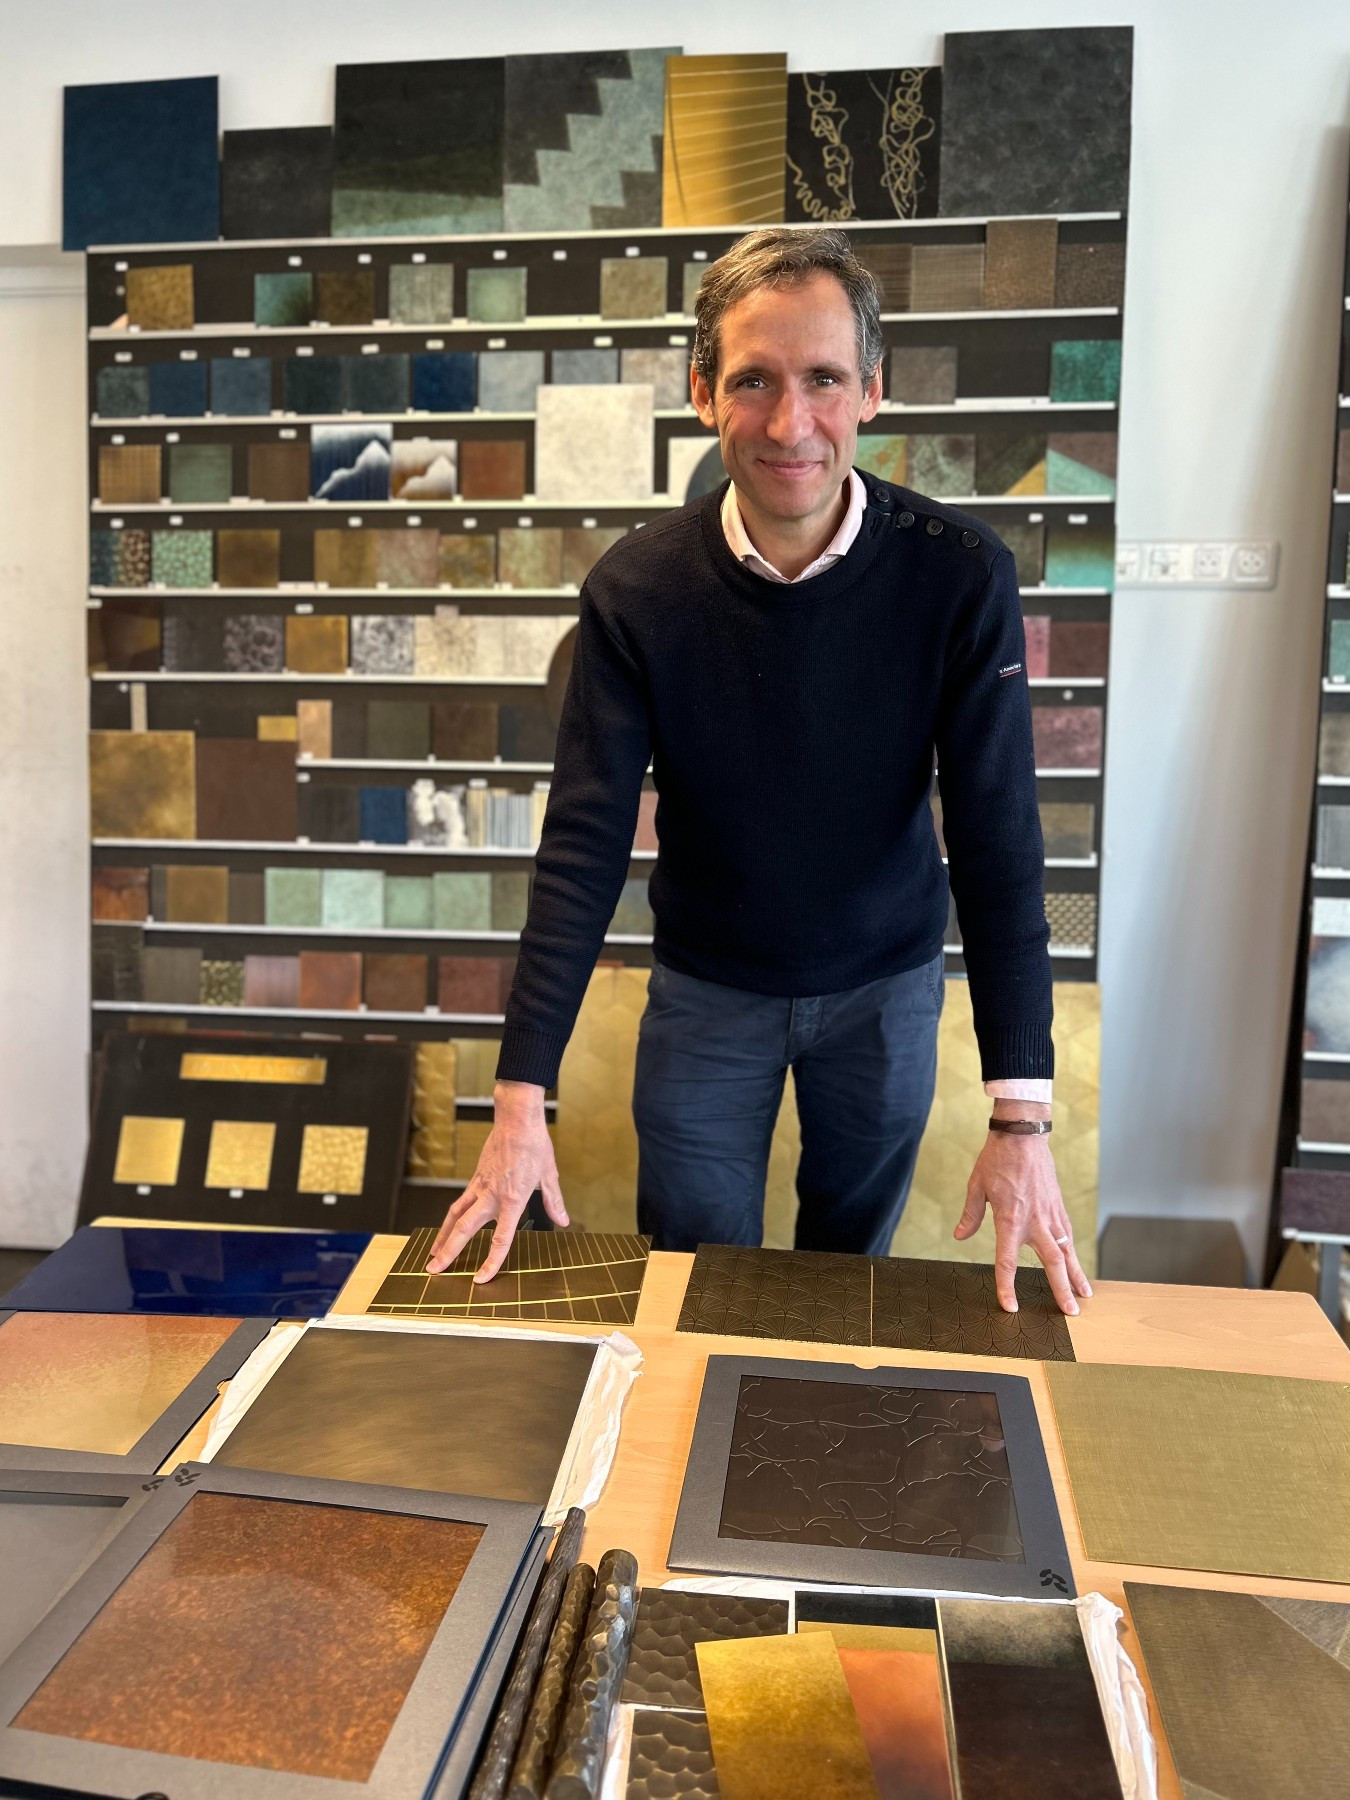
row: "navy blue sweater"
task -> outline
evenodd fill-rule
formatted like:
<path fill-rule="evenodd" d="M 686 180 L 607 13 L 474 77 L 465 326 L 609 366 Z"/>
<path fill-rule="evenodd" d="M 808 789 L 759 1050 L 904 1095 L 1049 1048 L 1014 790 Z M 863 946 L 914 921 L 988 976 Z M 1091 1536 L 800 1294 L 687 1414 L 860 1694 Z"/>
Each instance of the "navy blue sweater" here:
<path fill-rule="evenodd" d="M 945 836 L 985 1080 L 1053 1074 L 1051 978 L 1023 627 L 1014 558 L 981 520 L 866 475 L 868 502 L 858 539 L 842 561 L 801 585 L 777 584 L 750 573 L 729 551 L 719 520 L 723 488 L 620 541 L 594 567 L 582 592 L 578 635 L 529 913 L 507 1015 L 497 1078 L 552 1086 L 628 869 L 644 772 L 652 760 L 659 852 L 650 886 L 657 961 L 695 977 L 764 994 L 797 997 L 839 992 L 922 965 L 942 949 L 949 895 L 928 801 L 934 756 L 938 756 Z"/>

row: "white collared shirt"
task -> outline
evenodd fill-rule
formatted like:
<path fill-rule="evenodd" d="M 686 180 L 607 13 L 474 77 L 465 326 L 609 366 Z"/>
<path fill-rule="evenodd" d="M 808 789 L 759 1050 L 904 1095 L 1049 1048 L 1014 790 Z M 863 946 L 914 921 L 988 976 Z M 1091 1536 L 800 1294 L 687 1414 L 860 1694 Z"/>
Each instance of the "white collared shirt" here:
<path fill-rule="evenodd" d="M 770 563 L 756 550 L 747 532 L 738 502 L 735 483 L 729 484 L 721 509 L 721 522 L 727 544 L 733 555 L 752 572 L 764 579 L 784 585 L 794 585 L 808 580 L 830 568 L 844 557 L 852 547 L 861 530 L 867 497 L 865 485 L 856 469 L 850 469 L 848 505 L 842 522 L 827 546 L 798 576 L 789 578 Z M 984 1083 L 984 1091 L 989 1097 L 1049 1104 L 1052 1099 L 1052 1082 L 1043 1078 L 997 1080 Z"/>

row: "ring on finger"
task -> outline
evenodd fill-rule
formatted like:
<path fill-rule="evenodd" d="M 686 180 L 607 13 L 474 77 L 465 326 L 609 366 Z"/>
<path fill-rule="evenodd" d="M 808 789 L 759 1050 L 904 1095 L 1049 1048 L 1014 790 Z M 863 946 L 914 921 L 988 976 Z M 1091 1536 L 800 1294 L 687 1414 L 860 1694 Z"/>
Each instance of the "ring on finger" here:
<path fill-rule="evenodd" d="M 1069 1246 L 1072 1241 L 1071 1235 L 1066 1235 L 1054 1238 L 1055 1243 L 1061 1247 Z"/>

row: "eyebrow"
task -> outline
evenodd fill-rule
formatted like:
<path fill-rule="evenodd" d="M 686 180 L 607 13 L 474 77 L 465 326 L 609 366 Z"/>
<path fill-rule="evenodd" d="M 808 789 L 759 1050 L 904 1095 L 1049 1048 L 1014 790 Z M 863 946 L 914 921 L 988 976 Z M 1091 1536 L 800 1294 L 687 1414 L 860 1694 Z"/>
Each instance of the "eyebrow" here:
<path fill-rule="evenodd" d="M 807 372 L 809 376 L 827 375 L 844 380 L 849 379 L 856 371 L 844 365 L 823 362 L 812 366 Z M 729 370 L 723 378 L 728 383 L 750 376 L 770 377 L 770 372 L 760 366 L 751 364 Z"/>

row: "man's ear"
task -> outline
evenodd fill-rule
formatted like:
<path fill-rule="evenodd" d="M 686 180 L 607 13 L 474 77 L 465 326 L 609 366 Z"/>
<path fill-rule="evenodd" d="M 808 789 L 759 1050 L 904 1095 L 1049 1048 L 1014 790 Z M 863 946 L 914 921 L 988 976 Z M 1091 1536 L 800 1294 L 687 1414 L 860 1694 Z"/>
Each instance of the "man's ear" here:
<path fill-rule="evenodd" d="M 691 401 L 701 421 L 705 426 L 716 427 L 716 417 L 712 394 L 700 372 L 691 365 Z M 878 406 L 880 401 L 880 379 L 878 375 Z"/>
<path fill-rule="evenodd" d="M 869 421 L 875 417 L 881 405 L 883 396 L 883 382 L 881 366 L 879 362 L 870 380 L 864 385 L 862 405 L 860 411 L 860 422 Z"/>

